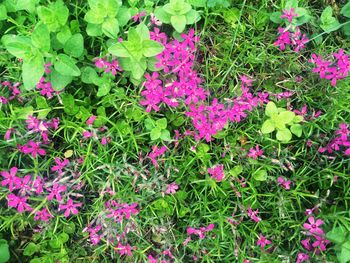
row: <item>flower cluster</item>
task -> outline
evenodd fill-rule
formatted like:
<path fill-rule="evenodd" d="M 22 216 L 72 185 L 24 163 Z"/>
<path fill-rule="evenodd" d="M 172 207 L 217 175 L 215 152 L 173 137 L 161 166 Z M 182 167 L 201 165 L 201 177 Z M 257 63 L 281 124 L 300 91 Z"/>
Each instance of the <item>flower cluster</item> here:
<path fill-rule="evenodd" d="M 262 249 L 266 248 L 264 247 L 273 243 L 260 233 L 259 238 L 257 242 L 257 246 L 260 246 Z"/>
<path fill-rule="evenodd" d="M 322 153 L 327 152 L 330 154 L 334 151 L 340 151 L 344 146 L 344 154 L 348 156 L 350 156 L 350 140 L 349 136 L 350 134 L 349 125 L 345 123 L 341 123 L 340 125 L 339 123 L 339 128 L 335 133 L 337 136 L 327 144 L 327 146 L 319 148 L 319 150 L 318 151 Z"/>
<path fill-rule="evenodd" d="M 333 53 L 332 57 L 328 59 L 324 59 L 321 55 L 313 54 L 311 60 L 310 58 L 310 62 L 316 66 L 313 70 L 314 73 L 318 73 L 320 78 L 330 80 L 332 86 L 336 86 L 338 80 L 342 80 L 348 76 L 350 70 L 350 66 L 349 55 L 344 53 L 344 49 L 340 49 L 337 53 Z"/>
<path fill-rule="evenodd" d="M 159 147 L 155 145 L 153 146 L 152 147 L 152 153 L 151 151 L 148 155 L 148 158 L 152 161 L 153 165 L 157 168 L 159 167 L 159 165 L 156 158 L 157 158 L 165 153 L 167 149 L 165 146 L 163 146 L 159 148 L 157 148 Z"/>
<path fill-rule="evenodd" d="M 0 91 L 2 91 L 3 95 L 0 95 L 0 104 L 6 104 L 11 100 L 16 99 L 14 98 L 19 98 L 19 96 L 21 93 L 20 89 L 19 88 L 20 84 L 19 82 L 15 83 L 12 83 L 8 81 L 3 81 L 5 82 L 0 83 Z"/>
<path fill-rule="evenodd" d="M 113 140 L 109 137 L 107 137 L 103 134 L 100 137 L 100 133 L 103 133 L 107 130 L 107 127 L 102 127 L 96 128 L 98 129 L 93 128 L 94 123 L 97 117 L 93 115 L 91 116 L 90 116 L 86 122 L 86 123 L 88 126 L 89 130 L 85 130 L 83 133 L 83 138 L 85 139 L 92 138 L 98 141 L 100 140 L 101 145 L 106 145 L 106 144 L 111 142 Z"/>
<path fill-rule="evenodd" d="M 255 148 L 253 147 L 249 149 L 249 154 L 248 152 L 247 156 L 250 157 L 255 160 L 259 157 L 263 155 L 264 151 L 258 147 L 260 146 L 258 145 L 256 145 Z"/>
<path fill-rule="evenodd" d="M 148 262 L 151 263 L 158 263 L 158 261 L 159 260 L 160 260 L 159 262 L 162 263 L 168 263 L 169 261 L 162 259 L 164 260 L 161 260 L 160 259 L 156 257 L 151 254 L 149 254 L 147 258 L 148 258 Z M 169 258 L 174 260 L 175 258 L 170 250 L 171 249 L 167 249 L 165 250 L 161 253 L 162 255 L 160 256 L 168 257 L 169 257 Z"/>
<path fill-rule="evenodd" d="M 59 94 L 59 92 L 53 89 L 52 83 L 49 81 L 47 81 L 45 77 L 42 77 L 37 84 L 36 88 L 40 91 L 40 94 L 50 99 L 52 98 L 54 94 Z M 51 69 L 49 68 L 53 65 L 50 63 L 48 63 L 44 65 L 45 67 L 45 72 L 46 74 L 50 74 L 51 73 Z"/>
<path fill-rule="evenodd" d="M 322 228 L 320 227 L 325 223 L 320 219 L 316 219 L 312 216 L 309 216 L 306 223 L 303 224 L 304 229 L 307 231 L 306 234 L 307 238 L 301 241 L 302 246 L 308 251 L 318 254 L 322 251 L 326 251 L 326 246 L 331 242 L 325 238 L 325 234 Z"/>
<path fill-rule="evenodd" d="M 217 165 L 217 166 L 210 168 L 207 169 L 208 173 L 212 176 L 210 177 L 214 179 L 218 182 L 221 182 L 224 177 L 224 169 L 223 165 Z"/>

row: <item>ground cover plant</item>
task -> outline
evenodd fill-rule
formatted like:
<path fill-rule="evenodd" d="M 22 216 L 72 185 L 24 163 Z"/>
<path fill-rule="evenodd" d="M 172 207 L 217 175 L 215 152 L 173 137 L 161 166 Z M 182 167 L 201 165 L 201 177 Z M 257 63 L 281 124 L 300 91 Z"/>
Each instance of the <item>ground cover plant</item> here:
<path fill-rule="evenodd" d="M 350 2 L 346 0 L 280 0 L 169 0 L 164 1 L 144 0 L 72 0 L 2 0 L 0 7 L 0 263 L 11 262 L 152 262 L 350 262 L 350 110 L 349 106 L 350 96 Z"/>

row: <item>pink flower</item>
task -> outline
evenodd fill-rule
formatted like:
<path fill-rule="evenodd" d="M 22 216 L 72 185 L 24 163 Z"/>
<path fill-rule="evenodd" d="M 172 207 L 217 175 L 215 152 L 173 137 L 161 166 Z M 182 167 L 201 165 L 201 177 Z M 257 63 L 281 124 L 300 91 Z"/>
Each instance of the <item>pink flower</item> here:
<path fill-rule="evenodd" d="M 308 238 L 306 239 L 301 241 L 301 243 L 306 250 L 310 251 L 312 248 L 310 244 L 310 238 Z"/>
<path fill-rule="evenodd" d="M 16 176 L 18 169 L 17 167 L 12 167 L 10 170 L 10 172 L 4 171 L 1 172 L 1 176 L 5 178 L 1 183 L 2 186 L 4 186 L 8 185 L 9 190 L 12 192 L 20 182 L 21 180 L 20 178 Z"/>
<path fill-rule="evenodd" d="M 69 217 L 72 212 L 73 215 L 77 215 L 79 211 L 75 208 L 77 207 L 81 207 L 82 205 L 82 203 L 78 203 L 74 204 L 73 200 L 69 198 L 66 204 L 60 204 L 58 210 L 58 211 L 65 210 L 64 215 L 65 217 Z"/>
<path fill-rule="evenodd" d="M 264 237 L 261 233 L 259 236 L 258 242 L 257 240 L 257 245 L 261 247 L 262 248 L 263 248 L 267 245 L 272 244 L 272 242 Z"/>
<path fill-rule="evenodd" d="M 248 152 L 247 156 L 253 158 L 254 160 L 258 158 L 258 157 L 263 155 L 264 151 L 258 147 L 260 146 L 258 145 L 256 145 L 254 149 L 253 146 L 251 149 L 250 147 L 249 154 Z"/>
<path fill-rule="evenodd" d="M 257 216 L 257 215 L 259 211 L 258 209 L 254 211 L 253 211 L 251 207 L 248 207 L 247 211 L 248 213 L 248 215 L 253 221 L 258 223 L 259 222 L 262 220 L 261 218 Z"/>
<path fill-rule="evenodd" d="M 279 185 L 281 185 L 284 189 L 289 190 L 290 190 L 290 184 L 293 183 L 289 180 L 286 180 L 282 177 L 278 177 L 278 180 L 277 178 Z"/>
<path fill-rule="evenodd" d="M 96 120 L 96 116 L 92 115 L 93 116 L 90 116 L 88 120 L 86 122 L 87 125 L 93 125 L 94 121 Z"/>
<path fill-rule="evenodd" d="M 58 171 L 58 174 L 61 175 L 62 173 L 62 169 L 69 164 L 69 160 L 68 159 L 64 159 L 62 162 L 57 156 L 55 159 L 55 161 L 56 165 L 51 168 L 52 171 Z"/>
<path fill-rule="evenodd" d="M 324 234 L 324 231 L 319 227 L 325 223 L 320 219 L 315 220 L 315 218 L 313 217 L 309 217 L 308 220 L 309 223 L 304 223 L 303 227 L 311 233 L 311 234 L 322 235 Z"/>
<path fill-rule="evenodd" d="M 25 211 L 32 211 L 32 208 L 26 203 L 27 199 L 26 197 L 19 197 L 14 194 L 9 194 L 7 197 L 8 202 L 8 206 L 10 207 L 17 208 L 18 212 L 21 213 Z"/>
<path fill-rule="evenodd" d="M 50 193 L 47 198 L 47 200 L 52 200 L 54 197 L 57 201 L 61 201 L 62 199 L 60 193 L 65 191 L 67 190 L 67 186 L 65 185 L 59 185 L 58 183 L 54 183 L 52 187 L 47 189 Z"/>
<path fill-rule="evenodd" d="M 27 144 L 23 145 L 20 150 L 24 153 L 26 154 L 30 154 L 35 158 L 37 157 L 37 153 L 38 154 L 42 156 L 43 156 L 47 153 L 46 152 L 45 150 L 40 148 L 41 143 L 39 142 L 33 142 L 31 139 Z"/>
<path fill-rule="evenodd" d="M 293 17 L 298 17 L 298 14 L 295 13 L 295 9 L 293 8 L 285 10 L 283 10 L 283 13 L 280 18 L 282 19 L 286 18 L 288 21 L 289 22 L 291 23 L 293 19 Z"/>
<path fill-rule="evenodd" d="M 172 194 L 177 192 L 175 191 L 177 191 L 179 187 L 178 186 L 174 181 L 173 183 L 172 183 L 168 185 L 167 184 L 167 188 L 165 192 L 167 194 Z"/>
<path fill-rule="evenodd" d="M 326 250 L 326 246 L 330 243 L 330 241 L 321 236 L 315 236 L 316 240 L 313 244 L 312 242 L 312 247 L 316 248 L 317 246 L 321 251 L 325 251 Z"/>
<path fill-rule="evenodd" d="M 138 20 L 141 24 L 142 20 L 142 17 L 145 17 L 147 15 L 146 11 L 143 11 L 133 16 L 132 19 L 135 21 L 133 22 L 138 22 Z"/>
<path fill-rule="evenodd" d="M 35 213 L 34 218 L 35 221 L 39 221 L 38 220 L 46 222 L 50 220 L 49 219 L 53 217 L 50 213 L 46 208 L 43 208 L 40 212 L 40 210 Z"/>
<path fill-rule="evenodd" d="M 125 255 L 132 256 L 132 248 L 129 244 L 123 245 L 119 242 L 117 248 L 116 246 L 115 251 L 121 255 L 121 256 Z"/>
<path fill-rule="evenodd" d="M 11 128 L 7 130 L 4 136 L 5 141 L 6 140 L 10 140 L 11 134 L 14 130 L 14 128 Z"/>
<path fill-rule="evenodd" d="M 89 138 L 92 137 L 92 133 L 88 131 L 84 131 L 83 133 L 83 137 L 85 138 Z"/>
<path fill-rule="evenodd" d="M 299 252 L 297 256 L 297 258 L 296 263 L 299 263 L 307 261 L 309 258 L 309 256 L 307 254 Z"/>
<path fill-rule="evenodd" d="M 221 182 L 224 177 L 224 170 L 223 165 L 217 165 L 217 166 L 210 168 L 208 168 L 208 172 L 211 176 L 211 178 L 216 179 L 217 182 Z"/>
<path fill-rule="evenodd" d="M 102 145 L 106 145 L 108 142 L 106 137 L 102 137 L 101 142 Z"/>
<path fill-rule="evenodd" d="M 158 157 L 162 155 L 166 152 L 167 148 L 164 146 L 160 147 L 162 148 L 157 148 L 159 147 L 155 145 L 156 146 L 152 146 L 152 152 L 148 154 L 148 156 L 151 160 L 154 166 L 157 168 L 159 167 L 158 163 L 156 159 Z"/>

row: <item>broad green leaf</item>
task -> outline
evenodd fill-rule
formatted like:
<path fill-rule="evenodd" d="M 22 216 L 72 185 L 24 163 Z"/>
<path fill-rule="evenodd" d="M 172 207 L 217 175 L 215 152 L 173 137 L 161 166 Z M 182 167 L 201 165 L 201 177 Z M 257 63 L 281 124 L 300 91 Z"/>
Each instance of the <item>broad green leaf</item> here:
<path fill-rule="evenodd" d="M 266 181 L 267 179 L 267 171 L 265 170 L 258 170 L 253 173 L 253 178 L 258 181 Z"/>
<path fill-rule="evenodd" d="M 300 115 L 296 115 L 293 120 L 294 123 L 299 123 L 304 120 L 304 117 Z"/>
<path fill-rule="evenodd" d="M 132 77 L 134 77 L 136 79 L 141 79 L 144 74 L 147 67 L 147 64 L 146 59 L 142 59 L 138 61 L 131 59 L 131 67 Z"/>
<path fill-rule="evenodd" d="M 37 12 L 40 19 L 43 23 L 47 25 L 50 31 L 55 32 L 59 28 L 59 24 L 56 17 L 54 12 L 49 8 L 44 6 L 40 6 L 37 8 Z"/>
<path fill-rule="evenodd" d="M 282 14 L 281 12 L 274 12 L 270 14 L 270 19 L 273 23 L 280 24 L 283 22 L 283 19 L 280 18 Z"/>
<path fill-rule="evenodd" d="M 131 16 L 129 9 L 126 7 L 120 7 L 117 15 L 117 19 L 119 23 L 120 28 L 121 27 L 125 26 L 128 22 L 130 20 Z"/>
<path fill-rule="evenodd" d="M 16 4 L 16 9 L 17 11 L 22 10 L 26 10 L 30 13 L 34 13 L 36 9 L 35 10 L 36 5 L 41 1 L 39 0 L 18 0 Z"/>
<path fill-rule="evenodd" d="M 82 69 L 82 74 L 81 78 L 83 83 L 92 84 L 95 82 L 98 77 L 97 73 L 94 68 L 90 67 L 86 67 Z"/>
<path fill-rule="evenodd" d="M 96 24 L 88 23 L 86 30 L 87 34 L 90 36 L 101 36 L 103 32 L 102 31 L 102 25 L 98 24 Z"/>
<path fill-rule="evenodd" d="M 74 57 L 79 57 L 83 54 L 84 48 L 84 41 L 83 36 L 79 33 L 72 36 L 68 39 L 64 45 L 64 51 L 65 53 Z"/>
<path fill-rule="evenodd" d="M 277 140 L 281 141 L 282 142 L 289 142 L 292 138 L 292 134 L 289 130 L 289 129 L 286 128 L 286 129 L 277 130 L 276 136 Z"/>
<path fill-rule="evenodd" d="M 109 48 L 108 50 L 111 54 L 116 56 L 119 57 L 131 57 L 131 55 L 128 50 L 125 46 L 125 42 L 119 42 Z"/>
<path fill-rule="evenodd" d="M 9 261 L 10 259 L 10 253 L 8 244 L 6 240 L 2 239 L 0 239 L 0 263 L 5 263 Z"/>
<path fill-rule="evenodd" d="M 344 8 L 342 8 L 340 13 L 344 16 L 348 18 L 350 18 L 350 1 L 344 6 L 342 7 Z"/>
<path fill-rule="evenodd" d="M 65 25 L 67 26 L 62 27 L 60 31 L 56 35 L 57 40 L 63 45 L 71 38 L 72 34 L 70 29 L 69 26 Z"/>
<path fill-rule="evenodd" d="M 346 36 L 350 36 L 350 24 L 347 24 L 343 26 L 342 29 L 344 33 Z"/>
<path fill-rule="evenodd" d="M 303 129 L 302 131 L 302 126 L 299 124 L 293 124 L 290 129 L 292 133 L 298 137 L 301 137 L 302 133 Z"/>
<path fill-rule="evenodd" d="M 105 96 L 110 92 L 111 88 L 111 83 L 109 81 L 105 81 L 101 83 L 98 88 L 97 96 L 100 97 Z"/>
<path fill-rule="evenodd" d="M 169 131 L 165 129 L 166 130 L 162 130 L 161 133 L 160 139 L 165 140 L 163 141 L 167 141 L 171 140 L 170 133 Z"/>
<path fill-rule="evenodd" d="M 88 23 L 95 24 L 102 24 L 104 22 L 105 14 L 98 12 L 97 12 L 94 10 L 89 10 L 85 15 L 84 20 L 88 22 Z"/>
<path fill-rule="evenodd" d="M 57 91 L 61 91 L 63 89 L 69 84 L 72 82 L 72 76 L 69 76 L 63 75 L 58 72 L 54 69 L 53 69 L 50 76 L 51 78 L 52 88 Z"/>
<path fill-rule="evenodd" d="M 39 22 L 34 29 L 34 30 L 31 37 L 32 43 L 34 46 L 40 49 L 44 52 L 49 52 L 50 48 L 50 33 L 48 28 L 47 25 L 43 24 L 44 23 Z"/>
<path fill-rule="evenodd" d="M 68 9 L 64 4 L 62 0 L 58 0 L 52 5 L 52 9 L 56 15 L 56 17 L 60 25 L 63 26 L 65 25 L 68 19 L 69 14 L 69 10 Z"/>
<path fill-rule="evenodd" d="M 147 130 L 151 131 L 154 127 L 155 129 L 155 123 L 152 119 L 148 118 L 146 119 L 145 119 L 144 123 Z"/>
<path fill-rule="evenodd" d="M 298 0 L 287 0 L 287 1 L 284 8 L 285 9 L 297 8 L 298 6 Z"/>
<path fill-rule="evenodd" d="M 295 113 L 291 111 L 284 111 L 280 113 L 279 113 L 278 117 L 283 123 L 287 124 L 293 121 L 294 117 L 295 117 Z"/>
<path fill-rule="evenodd" d="M 164 11 L 162 7 L 157 7 L 154 12 L 156 18 L 162 22 L 165 23 L 169 24 L 171 21 L 170 22 L 171 15 Z"/>
<path fill-rule="evenodd" d="M 4 4 L 0 4 L 0 21 L 8 19 L 7 18 L 7 10 L 5 5 Z"/>
<path fill-rule="evenodd" d="M 239 175 L 243 172 L 243 167 L 240 165 L 238 165 L 234 167 L 228 172 L 234 177 L 237 177 Z"/>
<path fill-rule="evenodd" d="M 118 12 L 119 6 L 121 6 L 121 1 L 113 0 L 102 0 L 102 3 L 105 7 L 107 11 L 107 16 L 110 17 L 114 17 L 116 16 Z"/>
<path fill-rule="evenodd" d="M 27 244 L 23 252 L 23 255 L 26 256 L 31 256 L 36 253 L 39 249 L 39 247 L 35 244 L 32 242 L 31 242 Z"/>
<path fill-rule="evenodd" d="M 118 37 L 119 29 L 119 24 L 117 19 L 115 18 L 108 18 L 103 22 L 102 26 L 102 30 L 105 35 L 113 39 L 115 39 Z"/>
<path fill-rule="evenodd" d="M 60 54 L 57 56 L 57 60 L 54 64 L 54 68 L 61 74 L 67 76 L 80 76 L 81 73 L 79 69 L 75 64 L 75 61 L 71 58 L 68 56 L 64 54 Z"/>
<path fill-rule="evenodd" d="M 191 25 L 189 24 L 193 24 L 199 21 L 200 19 L 200 15 L 197 11 L 192 9 L 193 10 L 191 10 L 187 13 L 186 14 L 186 24 Z"/>
<path fill-rule="evenodd" d="M 32 106 L 25 107 L 21 106 L 23 107 L 15 108 L 14 110 L 14 114 L 16 119 L 27 119 L 29 115 L 30 116 L 34 114 L 33 113 L 34 110 Z"/>
<path fill-rule="evenodd" d="M 338 256 L 339 263 L 348 263 L 350 260 L 350 249 L 347 248 L 343 246 L 342 245 L 340 253 L 337 253 L 337 258 Z M 350 242 L 350 241 L 347 241 L 349 242 L 345 242 L 348 243 Z"/>
<path fill-rule="evenodd" d="M 22 70 L 22 74 L 23 82 L 25 89 L 30 90 L 34 88 L 37 84 L 44 73 L 44 60 L 42 55 L 38 53 L 38 54 L 28 59 L 27 58 L 23 60 Z"/>
<path fill-rule="evenodd" d="M 208 1 L 204 0 L 188 0 L 188 3 L 192 5 L 192 6 L 199 7 L 204 7 L 206 6 L 206 2 Z"/>
<path fill-rule="evenodd" d="M 341 226 L 333 228 L 330 232 L 329 231 L 326 235 L 327 239 L 328 239 L 333 242 L 337 244 L 340 244 L 344 242 L 346 238 L 349 233 L 346 229 L 345 227 Z"/>
<path fill-rule="evenodd" d="M 150 39 L 150 35 L 148 27 L 143 23 L 141 23 L 136 27 L 136 31 L 138 35 L 141 39 L 142 40 L 148 40 Z"/>
<path fill-rule="evenodd" d="M 58 238 L 62 244 L 66 243 L 69 239 L 69 235 L 63 232 L 64 233 L 60 233 L 58 236 Z"/>
<path fill-rule="evenodd" d="M 268 134 L 274 131 L 275 130 L 275 126 L 273 122 L 270 120 L 266 120 L 263 124 L 261 130 L 262 133 L 264 134 Z"/>
<path fill-rule="evenodd" d="M 73 95 L 72 95 L 68 93 L 63 93 L 60 95 L 63 103 L 64 109 L 65 112 L 70 115 L 74 115 L 79 112 L 79 107 L 76 107 L 75 103 L 75 99 L 74 99 Z"/>
<path fill-rule="evenodd" d="M 191 5 L 183 1 L 179 0 L 174 0 L 176 1 L 170 1 L 170 3 L 164 5 L 163 7 L 164 11 L 173 16 L 182 15 L 186 14 L 188 12 L 192 9 Z"/>
<path fill-rule="evenodd" d="M 266 106 L 265 113 L 267 116 L 271 117 L 279 112 L 278 111 L 278 110 L 274 102 L 270 101 Z"/>
<path fill-rule="evenodd" d="M 23 58 L 21 59 L 30 58 L 32 55 L 32 48 L 31 39 L 28 37 L 12 35 L 4 35 L 2 38 L 2 42 L 6 48 L 9 53 L 18 58 Z"/>
<path fill-rule="evenodd" d="M 129 28 L 128 35 L 128 42 L 130 42 L 133 46 L 138 47 L 136 46 L 140 47 L 140 42 L 141 44 L 142 39 L 139 33 L 135 28 L 131 28 L 130 30 Z"/>
<path fill-rule="evenodd" d="M 329 33 L 338 29 L 341 27 L 339 21 L 334 17 L 333 16 L 333 12 L 332 7 L 328 6 L 328 7 L 324 9 L 322 13 L 320 18 L 321 22 L 320 26 L 325 32 Z"/>
<path fill-rule="evenodd" d="M 171 24 L 178 33 L 182 33 L 185 28 L 186 24 L 186 16 L 184 15 L 177 15 L 175 16 L 171 16 Z"/>
<path fill-rule="evenodd" d="M 161 44 L 155 41 L 151 40 L 144 40 L 142 43 L 142 47 L 143 55 L 146 57 L 152 57 L 157 55 L 163 51 L 164 50 L 164 46 Z"/>
<path fill-rule="evenodd" d="M 167 127 L 167 119 L 165 118 L 163 118 L 156 121 L 156 126 L 161 129 L 166 129 Z"/>
<path fill-rule="evenodd" d="M 156 140 L 160 138 L 161 134 L 161 129 L 159 128 L 153 128 L 150 133 L 151 140 Z"/>

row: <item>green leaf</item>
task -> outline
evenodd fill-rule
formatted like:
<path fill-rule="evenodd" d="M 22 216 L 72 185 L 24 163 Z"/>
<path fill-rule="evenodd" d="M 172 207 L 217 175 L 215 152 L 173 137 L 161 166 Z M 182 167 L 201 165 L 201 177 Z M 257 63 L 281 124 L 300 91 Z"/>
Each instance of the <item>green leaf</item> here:
<path fill-rule="evenodd" d="M 97 94 L 98 97 L 106 96 L 110 91 L 111 89 L 111 83 L 109 81 L 106 81 L 102 82 L 99 86 Z"/>
<path fill-rule="evenodd" d="M 39 249 L 39 247 L 35 244 L 31 242 L 29 243 L 28 243 L 23 252 L 23 255 L 27 256 L 31 256 L 36 253 Z"/>
<path fill-rule="evenodd" d="M 171 24 L 178 33 L 182 33 L 186 26 L 186 16 L 184 15 L 174 15 L 176 16 L 171 16 Z"/>
<path fill-rule="evenodd" d="M 165 23 L 169 24 L 170 23 L 171 15 L 164 11 L 162 7 L 157 7 L 154 12 L 156 18 L 162 22 Z"/>
<path fill-rule="evenodd" d="M 120 7 L 117 16 L 118 23 L 119 21 L 119 26 L 121 27 L 125 26 L 128 22 L 130 20 L 131 16 L 129 9 L 126 7 Z"/>
<path fill-rule="evenodd" d="M 284 9 L 297 8 L 298 6 L 298 0 L 287 0 L 286 4 L 285 5 Z"/>
<path fill-rule="evenodd" d="M 258 181 L 266 181 L 267 179 L 267 171 L 265 170 L 258 170 L 253 173 L 253 178 Z"/>
<path fill-rule="evenodd" d="M 278 110 L 274 102 L 270 101 L 266 106 L 265 113 L 267 116 L 271 117 L 276 114 L 278 114 Z"/>
<path fill-rule="evenodd" d="M 160 129 L 166 129 L 167 127 L 167 119 L 165 118 L 163 118 L 156 121 L 156 126 Z"/>
<path fill-rule="evenodd" d="M 278 118 L 280 120 L 285 124 L 291 123 L 293 120 L 295 116 L 295 113 L 291 111 L 281 111 L 283 112 L 279 113 Z"/>
<path fill-rule="evenodd" d="M 297 137 L 301 137 L 302 133 L 303 129 L 302 131 L 302 126 L 299 124 L 293 124 L 290 129 L 292 133 L 296 135 Z"/>
<path fill-rule="evenodd" d="M 13 35 L 4 35 L 2 38 L 2 42 L 6 48 L 9 53 L 18 58 L 24 59 L 26 58 L 30 58 L 32 55 L 32 46 L 31 39 L 28 37 L 19 36 Z"/>
<path fill-rule="evenodd" d="M 347 24 L 343 26 L 342 29 L 344 33 L 346 36 L 350 36 L 350 24 Z"/>
<path fill-rule="evenodd" d="M 39 0 L 18 0 L 16 4 L 16 9 L 17 11 L 22 10 L 26 10 L 30 13 L 34 13 L 36 9 L 35 10 L 36 4 L 37 4 L 41 1 Z"/>
<path fill-rule="evenodd" d="M 82 74 L 81 78 L 83 83 L 91 84 L 95 83 L 95 82 L 98 77 L 98 76 L 94 68 L 90 67 L 86 67 L 82 69 Z"/>
<path fill-rule="evenodd" d="M 188 3 L 192 5 L 192 6 L 199 7 L 204 7 L 206 6 L 206 2 L 208 1 L 204 0 L 188 0 Z"/>
<path fill-rule="evenodd" d="M 63 232 L 64 233 L 60 233 L 58 236 L 59 241 L 63 244 L 67 242 L 69 239 L 69 235 Z"/>
<path fill-rule="evenodd" d="M 94 24 L 102 24 L 104 22 L 105 14 L 101 12 L 97 12 L 96 10 L 89 10 L 85 15 L 84 20 L 89 23 Z"/>
<path fill-rule="evenodd" d="M 65 25 L 67 26 L 62 27 L 60 31 L 60 32 L 57 33 L 56 37 L 59 42 L 63 45 L 71 38 L 72 34 L 70 29 L 69 26 Z"/>
<path fill-rule="evenodd" d="M 27 117 L 34 114 L 33 113 L 34 110 L 32 106 L 27 106 L 29 107 L 25 107 L 15 108 L 14 113 L 16 114 L 14 114 L 16 119 L 25 119 L 29 118 Z"/>
<path fill-rule="evenodd" d="M 239 175 L 243 172 L 243 167 L 240 165 L 238 165 L 234 167 L 228 172 L 234 177 L 237 177 Z"/>
<path fill-rule="evenodd" d="M 72 36 L 65 42 L 64 47 L 64 51 L 65 53 L 74 57 L 79 57 L 83 54 L 84 48 L 84 41 L 83 36 L 79 33 Z"/>
<path fill-rule="evenodd" d="M 165 141 L 167 141 L 171 140 L 170 133 L 169 131 L 165 129 L 166 130 L 162 130 L 161 133 L 161 134 L 160 138 Z"/>
<path fill-rule="evenodd" d="M 283 19 L 280 18 L 282 14 L 281 12 L 274 12 L 270 14 L 270 19 L 273 23 L 280 24 L 283 22 Z"/>
<path fill-rule="evenodd" d="M 161 44 L 155 41 L 151 40 L 145 40 L 142 42 L 142 46 L 143 54 L 145 57 L 152 57 L 157 55 L 163 51 L 164 50 L 164 46 Z"/>
<path fill-rule="evenodd" d="M 294 123 L 299 123 L 303 121 L 304 119 L 304 117 L 300 115 L 296 115 L 293 120 Z"/>
<path fill-rule="evenodd" d="M 144 74 L 147 67 L 147 64 L 146 59 L 141 59 L 140 61 L 136 61 L 132 59 L 131 60 L 131 67 L 132 77 L 134 77 L 136 79 L 141 79 Z"/>
<path fill-rule="evenodd" d="M 147 130 L 151 131 L 154 127 L 155 129 L 155 123 L 152 119 L 148 118 L 146 119 L 145 119 L 144 123 Z"/>
<path fill-rule="evenodd" d="M 292 133 L 288 130 L 290 129 L 284 128 L 286 129 L 282 129 L 278 130 L 276 136 L 277 140 L 281 141 L 282 142 L 289 142 L 292 138 Z"/>
<path fill-rule="evenodd" d="M 80 76 L 81 73 L 79 69 L 75 64 L 75 61 L 71 58 L 68 56 L 64 54 L 60 54 L 57 56 L 57 60 L 54 64 L 54 68 L 61 74 L 67 76 Z"/>
<path fill-rule="evenodd" d="M 350 0 L 341 10 L 340 14 L 341 14 L 346 17 L 349 18 L 350 18 Z"/>
<path fill-rule="evenodd" d="M 102 30 L 105 35 L 113 39 L 115 39 L 118 37 L 119 29 L 119 24 L 117 19 L 115 18 L 108 18 L 103 22 L 102 26 Z"/>
<path fill-rule="evenodd" d="M 62 0 L 58 0 L 52 5 L 52 9 L 56 15 L 56 17 L 60 25 L 63 26 L 65 25 L 68 19 L 69 14 L 69 10 L 68 9 L 64 4 Z"/>
<path fill-rule="evenodd" d="M 337 256 L 340 263 L 346 263 L 350 261 L 350 249 L 347 248 L 343 246 L 342 245 L 340 253 L 337 253 Z M 345 242 L 348 243 L 350 246 L 350 241 L 347 241 L 349 242 Z"/>
<path fill-rule="evenodd" d="M 332 7 L 328 6 L 329 7 L 325 8 L 321 15 L 321 19 L 320 17 L 321 22 L 320 27 L 327 33 L 329 33 L 336 30 L 340 28 L 341 26 L 338 20 L 332 15 L 333 13 Z"/>
<path fill-rule="evenodd" d="M 52 88 L 57 91 L 61 91 L 63 89 L 69 84 L 72 82 L 72 76 L 68 76 L 60 74 L 57 70 L 53 69 L 51 73 L 51 78 Z"/>
<path fill-rule="evenodd" d="M 34 88 L 37 84 L 44 73 L 44 60 L 42 54 L 38 54 L 29 59 L 24 59 L 23 61 L 22 70 L 22 74 L 23 82 L 25 89 L 30 90 Z"/>
<path fill-rule="evenodd" d="M 7 18 L 7 10 L 5 5 L 4 4 L 0 4 L 0 21 L 8 19 Z"/>
<path fill-rule="evenodd" d="M 109 48 L 108 50 L 111 54 L 116 56 L 119 57 L 131 57 L 131 55 L 127 48 L 126 49 L 125 43 L 121 42 L 119 42 Z"/>
<path fill-rule="evenodd" d="M 50 48 L 50 33 L 48 28 L 47 25 L 44 24 L 39 22 L 36 26 L 33 32 L 31 37 L 32 43 L 34 46 L 40 49 L 44 52 L 49 52 Z"/>
<path fill-rule="evenodd" d="M 102 31 L 102 25 L 98 24 L 96 24 L 88 23 L 86 30 L 87 34 L 90 36 L 101 36 L 103 32 Z"/>
<path fill-rule="evenodd" d="M 186 24 L 191 25 L 189 24 L 194 24 L 199 21 L 201 17 L 200 18 L 200 14 L 197 11 L 192 9 L 193 10 L 191 10 L 187 13 L 186 14 Z"/>
<path fill-rule="evenodd" d="M 136 27 L 136 31 L 138 35 L 141 39 L 142 40 L 148 40 L 150 39 L 150 35 L 148 27 L 143 23 L 141 23 Z"/>
<path fill-rule="evenodd" d="M 275 130 L 275 126 L 273 122 L 270 120 L 266 120 L 263 124 L 261 130 L 261 131 L 263 134 L 267 134 L 271 133 Z"/>
<path fill-rule="evenodd" d="M 74 97 L 70 94 L 66 93 L 62 93 L 61 96 L 61 97 L 63 104 L 65 113 L 72 116 L 73 115 L 77 114 L 79 111 L 79 106 L 78 108 L 75 104 L 75 100 Z"/>
<path fill-rule="evenodd" d="M 161 134 L 161 129 L 159 128 L 153 128 L 150 133 L 151 140 L 156 140 L 160 138 Z"/>
<path fill-rule="evenodd" d="M 345 227 L 341 226 L 333 228 L 330 232 L 329 231 L 326 235 L 327 239 L 335 243 L 340 244 L 344 242 L 348 234 L 348 232 Z"/>
<path fill-rule="evenodd" d="M 8 244 L 6 240 L 2 239 L 0 239 L 0 263 L 4 263 L 9 261 L 10 259 L 10 253 Z"/>
<path fill-rule="evenodd" d="M 191 5 L 187 3 L 182 0 L 172 0 L 174 1 L 170 1 L 170 3 L 164 5 L 163 8 L 164 11 L 173 16 L 182 15 L 186 14 L 188 12 L 192 9 Z"/>

